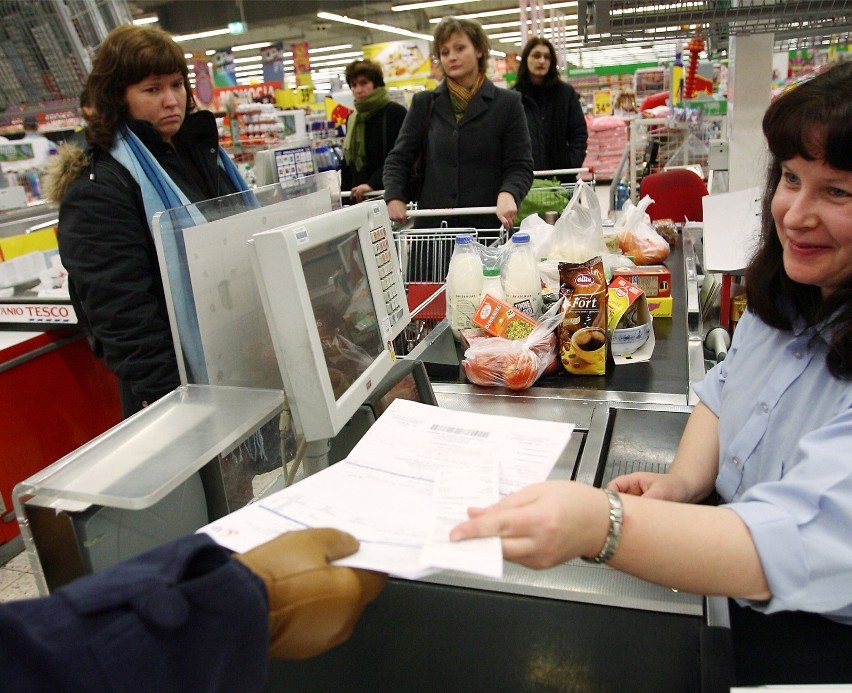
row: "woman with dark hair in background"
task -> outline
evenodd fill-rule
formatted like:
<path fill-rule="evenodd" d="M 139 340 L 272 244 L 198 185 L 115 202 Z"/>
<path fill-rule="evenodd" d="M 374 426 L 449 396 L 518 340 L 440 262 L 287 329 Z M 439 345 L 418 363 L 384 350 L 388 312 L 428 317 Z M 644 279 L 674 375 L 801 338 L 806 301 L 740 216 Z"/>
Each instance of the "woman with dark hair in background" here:
<path fill-rule="evenodd" d="M 85 90 L 91 110 L 85 113 L 89 146 L 85 152 L 75 147 L 63 147 L 45 185 L 50 197 L 60 204 L 58 231 L 60 255 L 69 275 L 70 294 L 81 325 L 89 332 L 94 352 L 103 358 L 119 381 L 123 416 L 130 415 L 179 386 L 180 379 L 152 229 L 152 219 L 157 212 L 248 189 L 244 181 L 218 143 L 218 131 L 212 112 L 196 111 L 183 50 L 161 29 L 123 24 L 110 33 L 97 51 Z"/>
<path fill-rule="evenodd" d="M 393 147 L 407 112 L 405 107 L 391 100 L 386 89 L 381 66 L 369 60 L 358 60 L 347 65 L 345 72 L 346 81 L 353 94 L 355 110 L 348 119 L 344 144 L 344 166 L 342 170 L 342 190 L 350 190 L 355 203 L 363 201 L 367 193 L 383 189 L 383 168 L 386 157 Z"/>
<path fill-rule="evenodd" d="M 700 400 L 690 417 L 673 462 L 665 475 L 641 472 L 615 478 L 606 491 L 578 483 L 555 481 L 531 486 L 486 509 L 470 509 L 470 520 L 453 530 L 453 539 L 499 535 L 505 558 L 541 569 L 581 555 L 668 587 L 703 594 L 729 596 L 737 685 L 852 682 L 852 351 L 852 63 L 843 63 L 790 90 L 771 104 L 762 123 L 772 159 L 764 194 L 761 241 L 746 273 L 747 310 L 736 329 L 729 354 L 694 389 Z M 724 504 L 718 507 L 699 504 L 715 490 Z"/>
<path fill-rule="evenodd" d="M 544 38 L 533 37 L 525 45 L 519 62 L 516 83 L 513 88 L 521 93 L 530 134 L 535 170 L 554 170 L 581 167 L 586 156 L 588 133 L 583 111 L 578 95 L 572 86 L 559 78 L 556 52 L 551 42 Z M 564 174 L 557 177 L 564 182 L 572 182 L 577 176 L 570 174 Z"/>
<path fill-rule="evenodd" d="M 422 187 L 417 201 L 419 209 L 496 207 L 496 215 L 453 215 L 447 219 L 452 226 L 492 229 L 498 226 L 512 227 L 518 206 L 532 184 L 532 161 L 529 139 L 519 95 L 496 87 L 485 75 L 489 51 L 489 40 L 481 26 L 472 20 L 445 17 L 434 31 L 433 54 L 440 63 L 445 79 L 434 91 L 415 94 L 395 146 L 385 162 L 384 177 L 385 193 L 390 219 L 402 223 L 408 222 L 406 202 L 411 201 L 405 190 L 422 149 L 424 168 Z M 443 219 L 439 217 L 418 218 L 416 226 L 439 226 Z"/>

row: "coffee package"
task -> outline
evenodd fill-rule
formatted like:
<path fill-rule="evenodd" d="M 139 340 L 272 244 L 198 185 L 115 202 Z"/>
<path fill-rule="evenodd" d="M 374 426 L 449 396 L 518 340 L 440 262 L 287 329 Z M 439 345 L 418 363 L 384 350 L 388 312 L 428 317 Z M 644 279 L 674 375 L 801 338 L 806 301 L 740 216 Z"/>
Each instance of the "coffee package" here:
<path fill-rule="evenodd" d="M 607 286 L 602 259 L 597 257 L 582 263 L 559 262 L 560 295 L 565 297 L 562 319 L 558 329 L 560 361 L 564 370 L 569 374 L 588 375 L 602 375 L 606 373 L 607 351 L 606 329 L 607 323 Z"/>

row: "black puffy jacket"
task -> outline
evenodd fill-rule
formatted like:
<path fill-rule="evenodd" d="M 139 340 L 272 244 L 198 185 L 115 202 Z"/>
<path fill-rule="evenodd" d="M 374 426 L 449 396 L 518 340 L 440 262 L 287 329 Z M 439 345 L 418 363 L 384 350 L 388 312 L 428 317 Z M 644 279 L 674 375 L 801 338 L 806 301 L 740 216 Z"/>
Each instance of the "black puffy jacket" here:
<path fill-rule="evenodd" d="M 61 198 L 58 231 L 60 255 L 69 275 L 70 295 L 82 327 L 87 330 L 95 354 L 103 358 L 120 382 L 123 413 L 127 416 L 173 390 L 180 382 L 154 239 L 147 223 L 141 190 L 129 172 L 106 151 L 94 147 L 85 152 L 63 146 L 51 186 L 51 197 Z M 155 128 L 145 121 L 129 121 L 128 126 L 144 143 L 192 203 L 237 191 L 218 166 L 218 135 L 213 115 L 205 111 L 189 115 L 174 142 L 194 166 L 188 168 L 171 145 L 163 141 Z"/>

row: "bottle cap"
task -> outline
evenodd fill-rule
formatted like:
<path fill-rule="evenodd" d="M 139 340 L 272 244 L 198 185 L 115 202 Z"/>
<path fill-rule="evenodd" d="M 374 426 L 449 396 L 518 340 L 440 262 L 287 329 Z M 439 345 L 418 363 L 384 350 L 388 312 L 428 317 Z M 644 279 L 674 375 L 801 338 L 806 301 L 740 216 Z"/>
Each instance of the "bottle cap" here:
<path fill-rule="evenodd" d="M 473 242 L 473 236 L 469 234 L 457 234 L 455 241 L 457 245 L 462 245 L 469 244 Z"/>
<path fill-rule="evenodd" d="M 494 267 L 492 268 L 483 268 L 483 277 L 499 277 L 501 273 L 499 267 Z"/>
<path fill-rule="evenodd" d="M 528 233 L 516 233 L 511 238 L 512 242 L 517 243 L 527 243 L 530 241 L 530 237 Z"/>

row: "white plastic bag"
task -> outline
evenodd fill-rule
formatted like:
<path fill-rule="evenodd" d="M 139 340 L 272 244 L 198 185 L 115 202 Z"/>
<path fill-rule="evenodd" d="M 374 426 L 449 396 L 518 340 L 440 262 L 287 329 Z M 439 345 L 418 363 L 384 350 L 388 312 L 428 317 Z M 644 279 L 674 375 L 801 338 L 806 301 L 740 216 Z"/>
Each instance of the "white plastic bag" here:
<path fill-rule="evenodd" d="M 552 260 L 581 263 L 608 252 L 604 239 L 599 200 L 593 189 L 583 180 L 577 182 L 577 186 L 571 200 L 555 224 L 550 243 L 545 249 L 546 254 L 542 256 Z"/>

